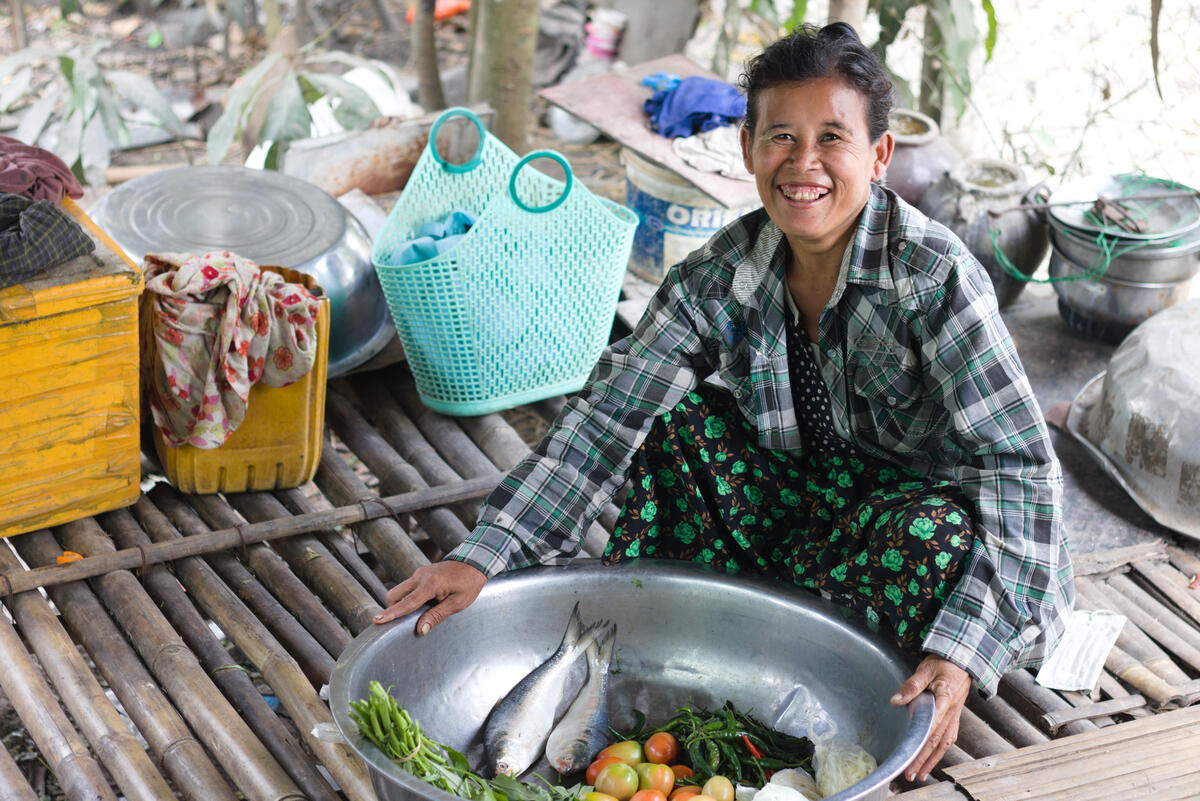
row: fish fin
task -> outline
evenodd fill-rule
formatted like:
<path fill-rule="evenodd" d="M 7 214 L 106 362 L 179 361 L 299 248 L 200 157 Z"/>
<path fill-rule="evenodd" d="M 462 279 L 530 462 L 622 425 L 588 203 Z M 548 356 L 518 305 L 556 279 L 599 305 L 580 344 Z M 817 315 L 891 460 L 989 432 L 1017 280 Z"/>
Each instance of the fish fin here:
<path fill-rule="evenodd" d="M 598 658 L 606 667 L 610 663 L 615 650 L 617 626 L 617 623 L 611 623 L 607 628 L 601 639 L 598 642 Z"/>
<path fill-rule="evenodd" d="M 562 641 L 560 644 L 560 650 L 564 648 L 573 648 L 582 635 L 586 633 L 586 629 L 584 629 L 582 619 L 579 613 L 579 602 L 577 601 L 574 606 L 570 615 L 565 633 Z"/>

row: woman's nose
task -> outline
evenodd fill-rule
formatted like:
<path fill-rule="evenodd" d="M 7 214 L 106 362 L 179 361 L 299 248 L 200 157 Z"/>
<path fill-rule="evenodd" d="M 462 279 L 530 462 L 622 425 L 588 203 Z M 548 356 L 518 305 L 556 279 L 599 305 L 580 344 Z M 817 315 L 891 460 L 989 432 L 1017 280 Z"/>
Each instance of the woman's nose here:
<path fill-rule="evenodd" d="M 805 169 L 815 165 L 818 161 L 817 155 L 818 151 L 814 143 L 798 141 L 793 146 L 789 155 L 788 159 L 792 164 L 798 168 Z"/>

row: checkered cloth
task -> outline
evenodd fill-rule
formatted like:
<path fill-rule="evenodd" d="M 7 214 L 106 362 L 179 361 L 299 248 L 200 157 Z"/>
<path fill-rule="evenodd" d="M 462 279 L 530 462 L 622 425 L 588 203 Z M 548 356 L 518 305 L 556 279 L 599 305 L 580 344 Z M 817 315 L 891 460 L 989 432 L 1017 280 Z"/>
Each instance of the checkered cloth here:
<path fill-rule="evenodd" d="M 13 194 L 0 194 L 0 289 L 23 282 L 50 268 L 91 252 L 95 247 L 94 241 L 74 220 L 57 206 L 45 200 L 35 201 L 23 195 Z"/>

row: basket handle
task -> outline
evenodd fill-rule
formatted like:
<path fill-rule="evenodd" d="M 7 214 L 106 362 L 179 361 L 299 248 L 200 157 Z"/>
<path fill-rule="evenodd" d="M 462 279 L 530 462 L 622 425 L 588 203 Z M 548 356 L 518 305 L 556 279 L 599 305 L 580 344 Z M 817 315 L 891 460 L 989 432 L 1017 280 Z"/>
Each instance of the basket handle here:
<path fill-rule="evenodd" d="M 521 159 L 514 168 L 511 174 L 508 188 L 510 196 L 515 204 L 523 210 L 532 213 L 543 213 L 551 211 L 561 205 L 567 198 L 573 186 L 573 174 L 569 164 L 564 156 L 553 150 L 545 149 L 531 152 Z M 556 161 L 564 169 L 565 181 L 562 193 L 557 199 L 543 206 L 529 206 L 517 196 L 516 183 L 517 176 L 521 169 L 530 162 L 540 158 L 546 158 Z"/>
<path fill-rule="evenodd" d="M 431 154 L 436 163 L 446 172 L 459 174 L 468 172 L 479 166 L 486 136 L 486 130 L 481 120 L 471 110 L 460 107 L 455 107 L 447 110 L 434 122 L 429 137 L 429 146 Z M 479 139 L 477 150 L 471 159 L 460 165 L 453 164 L 447 161 L 437 150 L 437 135 L 440 128 L 446 121 L 457 116 L 465 117 L 473 123 L 478 131 Z"/>

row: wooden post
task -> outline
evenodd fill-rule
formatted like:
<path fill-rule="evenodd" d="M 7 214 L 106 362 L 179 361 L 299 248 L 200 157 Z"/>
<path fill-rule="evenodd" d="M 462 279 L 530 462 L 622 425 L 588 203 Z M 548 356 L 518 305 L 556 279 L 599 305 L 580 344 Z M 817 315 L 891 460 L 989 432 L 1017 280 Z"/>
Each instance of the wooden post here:
<path fill-rule="evenodd" d="M 292 719 L 308 747 L 317 756 L 350 801 L 374 801 L 375 795 L 365 766 L 347 745 L 320 740 L 312 733 L 315 726 L 324 723 L 335 725 L 332 716 L 297 663 L 271 632 L 201 558 L 190 557 L 175 562 L 176 573 L 187 587 L 190 597 L 207 613 L 260 672 Z M 155 540 L 181 538 L 181 534 L 144 494 L 136 503 L 133 510 L 143 529 Z"/>
<path fill-rule="evenodd" d="M 435 0 L 415 0 L 414 19 L 411 29 L 412 55 L 418 77 L 418 88 L 420 103 L 428 113 L 445 108 L 446 104 L 441 83 L 434 29 L 434 18 Z"/>
<path fill-rule="evenodd" d="M 340 797 L 313 766 L 312 759 L 268 704 L 243 667 L 232 659 L 228 651 L 216 637 L 183 588 L 178 578 L 163 565 L 148 565 L 142 573 L 142 582 L 147 593 L 161 610 L 166 619 L 200 661 L 202 667 L 280 765 L 312 801 L 340 801 Z M 120 548 L 144 548 L 152 545 L 150 539 L 126 509 L 100 515 L 99 522 Z M 111 550 L 113 544 L 104 539 L 91 538 L 78 544 L 77 552 L 88 554 Z M 234 756 L 241 750 L 229 749 Z"/>
<path fill-rule="evenodd" d="M 34 649 L 43 668 L 53 679 L 54 687 L 81 731 L 125 797 L 131 800 L 158 801 L 174 794 L 106 695 L 47 601 L 36 591 L 13 596 L 8 605 L 14 620 Z M 8 547 L 0 547 L 0 568 L 6 570 L 19 569 L 20 564 Z M 14 669 L 15 665 L 5 662 L 5 671 Z"/>
<path fill-rule="evenodd" d="M 26 17 L 23 4 L 23 0 L 8 0 L 13 17 L 13 35 L 15 50 L 22 50 L 28 46 L 28 35 Z"/>

